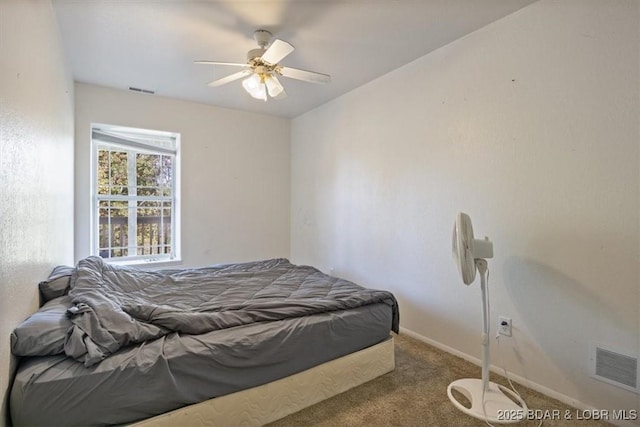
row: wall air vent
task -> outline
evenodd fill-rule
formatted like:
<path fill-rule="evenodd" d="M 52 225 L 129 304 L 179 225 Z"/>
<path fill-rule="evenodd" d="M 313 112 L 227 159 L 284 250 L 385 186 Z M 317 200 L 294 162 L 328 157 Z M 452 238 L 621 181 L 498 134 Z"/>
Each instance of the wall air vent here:
<path fill-rule="evenodd" d="M 591 351 L 591 374 L 595 378 L 613 385 L 632 391 L 640 394 L 638 364 L 638 358 L 598 344 L 593 344 Z"/>
<path fill-rule="evenodd" d="M 133 87 L 129 87 L 129 90 L 136 92 L 148 94 L 155 94 L 155 91 Z"/>

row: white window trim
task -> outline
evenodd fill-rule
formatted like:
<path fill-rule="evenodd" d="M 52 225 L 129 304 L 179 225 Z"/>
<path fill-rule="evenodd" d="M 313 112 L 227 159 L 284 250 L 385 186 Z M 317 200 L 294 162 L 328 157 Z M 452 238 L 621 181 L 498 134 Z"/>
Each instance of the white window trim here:
<path fill-rule="evenodd" d="M 91 255 L 99 256 L 98 245 L 99 247 L 98 218 L 97 211 L 98 205 L 97 182 L 97 172 L 98 146 L 110 145 L 107 143 L 94 141 L 93 132 L 99 130 L 108 132 L 109 130 L 138 132 L 144 135 L 175 138 L 175 145 L 173 181 L 172 227 L 174 234 L 172 241 L 172 252 L 169 256 L 157 255 L 140 255 L 117 258 L 104 258 L 105 262 L 118 265 L 151 265 L 156 266 L 182 264 L 181 251 L 181 158 L 180 141 L 181 137 L 179 133 L 166 132 L 143 129 L 92 123 L 90 131 L 91 150 L 90 175 L 90 243 Z M 130 168 L 135 168 L 135 163 L 127 162 Z M 144 151 L 143 146 L 133 147 L 140 151 Z M 145 196 L 140 196 L 135 200 L 143 200 Z M 155 153 L 163 149 L 155 150 L 149 150 Z M 152 198 L 157 201 L 157 196 Z M 133 232 L 129 237 L 131 240 Z"/>

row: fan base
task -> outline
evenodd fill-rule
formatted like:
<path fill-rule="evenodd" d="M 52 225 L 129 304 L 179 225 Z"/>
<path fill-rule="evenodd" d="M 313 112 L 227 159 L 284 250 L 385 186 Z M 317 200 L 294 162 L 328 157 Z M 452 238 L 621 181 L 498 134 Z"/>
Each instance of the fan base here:
<path fill-rule="evenodd" d="M 492 382 L 488 382 L 488 388 L 484 395 L 484 406 L 483 403 L 483 381 L 479 379 L 471 379 L 467 378 L 454 381 L 448 386 L 447 391 L 448 396 L 452 403 L 461 411 L 473 417 L 493 423 L 503 423 L 503 424 L 519 422 L 527 418 L 528 408 L 525 402 L 515 393 L 511 390 L 505 387 Z M 471 407 L 467 407 L 458 401 L 452 393 L 453 390 L 459 392 L 471 403 Z"/>

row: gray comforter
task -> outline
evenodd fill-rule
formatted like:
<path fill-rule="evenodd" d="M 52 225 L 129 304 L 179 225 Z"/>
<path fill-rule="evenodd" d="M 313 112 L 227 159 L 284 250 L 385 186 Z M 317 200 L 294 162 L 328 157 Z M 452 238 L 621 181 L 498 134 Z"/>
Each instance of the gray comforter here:
<path fill-rule="evenodd" d="M 197 334 L 257 322 L 278 320 L 358 307 L 382 302 L 393 308 L 392 330 L 398 332 L 399 320 L 397 302 L 390 292 L 363 288 L 351 282 L 326 275 L 312 267 L 292 265 L 286 258 L 248 263 L 224 265 L 193 269 L 152 271 L 110 265 L 98 257 L 90 257 L 79 262 L 71 279 L 70 296 L 74 305 L 68 310 L 73 326 L 65 345 L 65 353 L 91 366 L 125 346 L 157 338 L 174 331 L 189 334 Z"/>

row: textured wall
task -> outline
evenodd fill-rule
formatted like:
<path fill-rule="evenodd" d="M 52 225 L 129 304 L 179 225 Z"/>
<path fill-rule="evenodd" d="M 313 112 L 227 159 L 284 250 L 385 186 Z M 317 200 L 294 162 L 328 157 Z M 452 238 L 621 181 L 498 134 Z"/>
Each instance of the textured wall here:
<path fill-rule="evenodd" d="M 610 409 L 639 408 L 639 396 L 588 377 L 589 346 L 593 341 L 638 355 L 640 230 L 639 205 L 640 23 L 638 1 L 540 1 L 292 121 L 292 261 L 320 266 L 369 286 L 391 289 L 400 300 L 402 326 L 468 355 L 480 357 L 480 285 L 463 287 L 451 257 L 451 230 L 457 210 L 470 213 L 476 233 L 492 237 L 496 257 L 489 262 L 494 331 L 498 315 L 513 317 L 514 337 L 493 348 L 495 361 L 500 350 L 509 369 L 537 383 L 587 405 Z"/>
<path fill-rule="evenodd" d="M 0 390 L 2 397 L 2 424 L 12 361 L 9 346 L 9 335 L 13 328 L 36 309 L 38 301 L 37 283 L 48 275 L 54 265 L 73 262 L 73 85 L 66 67 L 54 14 L 49 1 L 0 0 L 0 346 Z"/>
<path fill-rule="evenodd" d="M 182 257 L 185 265 L 195 266 L 221 262 L 250 260 L 289 256 L 290 156 L 290 120 L 161 97 L 134 93 L 79 83 L 76 88 L 76 260 L 88 256 L 90 245 L 89 223 L 90 205 L 90 123 L 101 123 L 177 132 L 181 134 Z"/>

